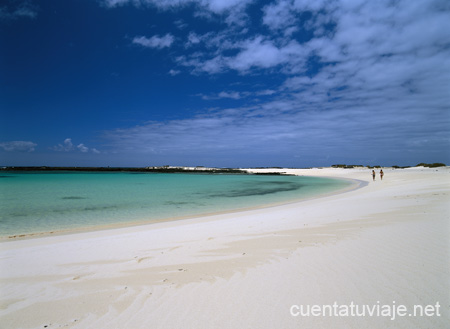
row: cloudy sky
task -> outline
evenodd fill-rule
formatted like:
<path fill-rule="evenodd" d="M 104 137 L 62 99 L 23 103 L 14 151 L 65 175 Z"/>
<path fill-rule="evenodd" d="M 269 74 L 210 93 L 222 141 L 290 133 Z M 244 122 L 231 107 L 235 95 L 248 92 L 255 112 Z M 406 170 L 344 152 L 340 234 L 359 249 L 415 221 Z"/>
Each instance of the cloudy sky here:
<path fill-rule="evenodd" d="M 387 1 L 335 0 L 72 0 L 12 0 L 0 3 L 0 165 L 135 166 L 160 165 L 197 165 L 225 167 L 268 166 L 306 167 L 331 165 L 339 163 L 373 165 L 415 165 L 420 162 L 450 162 L 450 2 L 446 0 L 391 0 Z"/>

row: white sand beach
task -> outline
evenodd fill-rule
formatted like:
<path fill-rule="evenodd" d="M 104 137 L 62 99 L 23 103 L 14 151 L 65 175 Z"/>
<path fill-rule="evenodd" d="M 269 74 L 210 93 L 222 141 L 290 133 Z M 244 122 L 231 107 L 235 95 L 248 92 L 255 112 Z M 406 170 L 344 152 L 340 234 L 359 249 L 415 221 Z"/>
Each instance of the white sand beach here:
<path fill-rule="evenodd" d="M 450 318 L 450 167 L 432 168 L 417 167 L 405 169 L 383 168 L 385 176 L 381 182 L 379 174 L 373 182 L 369 169 L 279 169 L 280 171 L 303 175 L 347 178 L 365 182 L 363 187 L 346 192 L 279 206 L 190 219 L 117 229 L 0 242 L 0 328 L 184 328 L 448 328 Z M 341 311 L 340 316 L 332 314 L 299 314 L 300 308 L 334 305 Z M 359 316 L 345 313 L 346 306 L 358 305 L 360 314 L 364 306 L 384 308 L 384 314 Z M 406 309 L 403 316 L 388 316 L 385 305 Z M 415 304 L 427 308 L 427 314 L 412 314 Z"/>

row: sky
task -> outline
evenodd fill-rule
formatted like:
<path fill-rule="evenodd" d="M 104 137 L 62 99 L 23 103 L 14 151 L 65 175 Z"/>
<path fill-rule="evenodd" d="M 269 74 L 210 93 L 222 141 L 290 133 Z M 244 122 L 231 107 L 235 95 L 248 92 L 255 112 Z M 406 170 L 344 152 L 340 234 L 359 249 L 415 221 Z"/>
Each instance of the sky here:
<path fill-rule="evenodd" d="M 0 166 L 111 166 L 134 167 L 162 165 L 232 167 L 306 167 L 345 164 L 412 166 L 419 163 L 450 162 L 450 2 L 446 0 L 313 0 L 17 0 L 8 0 L 0 3 Z"/>

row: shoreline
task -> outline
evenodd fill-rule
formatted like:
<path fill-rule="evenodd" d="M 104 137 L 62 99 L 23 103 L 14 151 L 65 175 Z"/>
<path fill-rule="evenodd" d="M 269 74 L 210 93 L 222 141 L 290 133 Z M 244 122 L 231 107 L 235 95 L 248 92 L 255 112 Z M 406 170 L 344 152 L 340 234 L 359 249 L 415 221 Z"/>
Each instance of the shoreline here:
<path fill-rule="evenodd" d="M 4 242 L 39 238 L 44 237 L 77 234 L 107 230 L 115 230 L 130 227 L 138 227 L 142 226 L 145 230 L 145 226 L 174 221 L 178 221 L 222 215 L 232 214 L 260 209 L 264 209 L 302 202 L 314 199 L 347 192 L 364 187 L 365 182 L 359 180 L 328 177 L 322 177 L 331 179 L 348 181 L 351 185 L 329 192 L 325 192 L 315 195 L 303 197 L 299 199 L 294 199 L 266 204 L 259 205 L 213 212 L 208 212 L 191 215 L 172 217 L 153 219 L 144 219 L 131 222 L 125 222 L 99 225 L 95 225 L 83 227 L 66 229 L 56 229 L 49 231 L 34 232 L 0 236 L 0 243 Z M 254 173 L 249 169 L 244 169 L 249 174 L 278 175 L 278 173 L 270 172 Z M 292 176 L 298 176 L 300 175 L 290 174 Z"/>
<path fill-rule="evenodd" d="M 244 327 L 259 328 L 317 328 L 330 327 L 339 328 L 422 327 L 445 328 L 450 320 L 450 268 L 448 261 L 450 254 L 450 183 L 450 167 L 438 169 L 384 169 L 386 178 L 373 182 L 368 170 L 348 169 L 327 169 L 295 170 L 295 173 L 356 179 L 368 182 L 365 187 L 347 192 L 274 207 L 148 225 L 49 237 L 0 242 L 0 325 L 7 327 L 34 328 L 51 327 L 90 328 L 216 328 L 223 329 Z M 291 316 L 291 305 L 329 305 L 335 302 L 339 304 L 390 305 L 431 305 L 440 304 L 440 316 L 375 317 L 321 317 Z"/>

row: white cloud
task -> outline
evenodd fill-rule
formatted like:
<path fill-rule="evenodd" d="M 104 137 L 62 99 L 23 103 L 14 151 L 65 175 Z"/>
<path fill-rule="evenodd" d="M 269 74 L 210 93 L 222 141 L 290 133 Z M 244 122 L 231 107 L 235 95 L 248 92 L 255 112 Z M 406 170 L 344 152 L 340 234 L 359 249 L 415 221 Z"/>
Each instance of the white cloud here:
<path fill-rule="evenodd" d="M 326 117 L 317 111 L 302 111 L 296 103 L 291 101 L 267 103 L 262 107 L 242 108 L 230 109 L 211 114 L 183 120 L 175 120 L 162 123 L 154 122 L 131 128 L 107 132 L 105 137 L 119 149 L 129 152 L 149 153 L 158 156 L 170 156 L 175 154 L 188 157 L 200 154 L 207 154 L 210 159 L 228 154 L 233 156 L 255 154 L 260 153 L 273 155 L 272 156 L 312 152 L 313 149 L 316 154 L 335 149 L 340 146 L 343 139 L 355 148 L 362 150 L 370 145 L 370 136 L 359 122 L 364 119 L 371 120 L 379 114 L 375 113 L 369 118 L 358 110 L 349 111 L 346 115 L 353 115 L 358 121 L 348 121 L 337 111 L 329 112 Z M 391 138 L 392 134 L 388 134 L 385 138 Z M 376 127 L 381 126 L 375 121 Z"/>
<path fill-rule="evenodd" d="M 193 47 L 197 47 L 196 49 L 204 47 L 217 53 L 219 53 L 222 51 L 232 49 L 238 49 L 239 47 L 233 39 L 235 39 L 234 30 L 232 29 L 226 29 L 216 32 L 210 32 L 203 34 L 198 34 L 194 32 L 190 32 L 187 39 L 185 46 L 188 49 Z"/>
<path fill-rule="evenodd" d="M 237 6 L 241 6 L 245 4 L 250 2 L 251 1 L 241 0 L 203 0 L 199 2 L 214 12 L 219 13 Z"/>
<path fill-rule="evenodd" d="M 227 98 L 229 99 L 233 99 L 237 100 L 247 96 L 249 94 L 247 93 L 242 93 L 235 91 L 222 91 L 217 94 L 213 95 L 202 95 L 204 94 L 197 95 L 202 97 L 202 99 L 207 100 L 215 100 Z"/>
<path fill-rule="evenodd" d="M 229 67 L 241 71 L 246 71 L 254 66 L 258 67 L 267 68 L 277 65 L 284 61 L 281 50 L 274 45 L 271 41 L 265 41 L 261 36 L 254 39 L 244 42 L 240 53 L 234 57 L 228 59 Z"/>
<path fill-rule="evenodd" d="M 4 142 L 0 143 L 0 148 L 2 148 L 6 151 L 11 152 L 32 152 L 34 151 L 37 144 L 30 141 L 11 141 L 9 142 Z"/>
<path fill-rule="evenodd" d="M 104 0 L 103 3 L 105 6 L 110 7 L 116 7 L 121 6 L 132 2 L 129 0 Z M 134 2 L 137 4 L 140 2 Z"/>
<path fill-rule="evenodd" d="M 227 92 L 223 91 L 218 94 L 219 99 L 220 98 L 224 98 L 237 99 L 243 98 L 242 97 L 240 93 L 235 91 L 233 92 Z"/>
<path fill-rule="evenodd" d="M 8 3 L 10 5 L 0 5 L 0 20 L 15 20 L 21 18 L 36 18 L 38 13 L 38 7 L 29 1 L 16 1 Z"/>
<path fill-rule="evenodd" d="M 319 12 L 317 11 L 325 10 L 329 11 L 333 9 L 340 4 L 345 3 L 352 3 L 356 6 L 363 2 L 367 2 L 367 0 L 336 1 L 324 0 L 317 0 L 313 1 L 305 0 L 296 0 L 287 2 L 292 2 L 293 9 L 300 11 Z"/>
<path fill-rule="evenodd" d="M 256 93 L 256 95 L 261 96 L 268 96 L 273 95 L 277 92 L 274 90 L 270 89 L 267 89 L 259 91 Z"/>
<path fill-rule="evenodd" d="M 235 70 L 242 74 L 246 74 L 253 68 L 269 69 L 282 65 L 285 69 L 296 72 L 302 71 L 306 57 L 307 50 L 297 42 L 293 40 L 286 44 L 278 46 L 271 40 L 267 40 L 262 36 L 256 36 L 255 38 L 244 40 L 222 50 L 239 49 L 238 55 L 232 56 L 226 56 L 221 54 L 209 59 L 205 59 L 198 55 L 194 58 L 189 59 L 184 56 L 178 58 L 177 62 L 180 65 L 193 67 L 195 73 L 202 72 L 213 74 L 219 73 L 229 69 Z"/>
<path fill-rule="evenodd" d="M 87 147 L 83 144 L 79 144 L 77 147 L 81 152 L 85 153 L 89 151 L 89 148 Z"/>
<path fill-rule="evenodd" d="M 90 149 L 90 148 L 86 146 L 82 143 L 79 144 L 75 147 L 73 143 L 71 138 L 66 138 L 62 144 L 59 144 L 50 148 L 51 149 L 55 151 L 62 152 L 69 152 L 78 150 L 79 151 L 83 153 L 86 153 L 90 151 L 93 153 L 97 154 L 102 153 L 95 148 Z"/>
<path fill-rule="evenodd" d="M 190 32 L 188 36 L 188 42 L 186 43 L 186 47 L 188 48 L 192 46 L 200 43 L 201 41 L 201 37 L 197 34 L 194 32 Z"/>
<path fill-rule="evenodd" d="M 256 96 L 254 97 L 261 96 L 270 96 L 275 94 L 276 92 L 275 90 L 267 89 L 263 90 L 249 92 L 251 91 L 222 91 L 216 94 L 211 94 L 207 95 L 203 94 L 198 94 L 202 99 L 207 100 L 231 99 L 238 100 L 247 97 Z"/>
<path fill-rule="evenodd" d="M 184 21 L 180 19 L 180 20 L 175 21 L 174 24 L 178 29 L 182 30 L 188 27 L 188 24 Z"/>
<path fill-rule="evenodd" d="M 170 47 L 174 41 L 174 37 L 170 34 L 167 34 L 161 37 L 156 35 L 149 38 L 142 36 L 136 37 L 133 39 L 133 43 L 136 44 L 149 48 L 154 48 L 161 49 L 166 47 Z"/>
<path fill-rule="evenodd" d="M 236 57 L 240 62 L 244 61 L 245 65 L 251 65 L 268 68 L 282 64 L 285 69 L 299 71 L 303 70 L 303 66 L 306 59 L 307 52 L 305 50 L 297 41 L 293 40 L 287 44 L 277 47 L 273 47 L 270 43 L 252 44 Z M 251 57 L 253 57 L 253 62 L 245 59 L 247 54 Z M 264 58 L 264 53 L 267 51 L 270 55 L 268 58 Z"/>
<path fill-rule="evenodd" d="M 155 7 L 160 10 L 174 10 L 184 8 L 188 6 L 193 6 L 195 9 L 194 17 L 201 18 L 209 20 L 219 19 L 224 21 L 230 26 L 245 26 L 248 20 L 248 17 L 245 10 L 248 5 L 257 1 L 255 0 L 103 0 L 103 5 L 110 8 L 115 8 L 127 5 L 132 5 L 139 8 L 144 7 Z M 177 25 L 180 29 L 185 27 L 183 23 L 182 25 Z"/>
<path fill-rule="evenodd" d="M 63 151 L 65 152 L 72 151 L 74 148 L 71 138 L 66 138 L 63 143 L 64 144 L 59 144 L 51 148 L 52 150 L 57 151 Z"/>
<path fill-rule="evenodd" d="M 119 129 L 106 132 L 104 136 L 116 150 L 138 154 L 147 153 L 156 158 L 167 158 L 181 156 L 186 159 L 193 157 L 199 160 L 208 159 L 213 162 L 220 157 L 254 157 L 257 153 L 285 159 L 295 154 L 315 159 L 329 155 L 334 159 L 344 156 L 356 155 L 366 159 L 389 157 L 423 157 L 425 152 L 436 156 L 435 148 L 444 150 L 449 141 L 448 126 L 450 122 L 443 117 L 445 110 L 430 106 L 433 110 L 423 111 L 424 100 L 419 96 L 412 96 L 409 102 L 404 102 L 394 94 L 399 90 L 394 90 L 384 96 L 391 100 L 387 103 L 379 97 L 363 90 L 335 91 L 329 94 L 333 89 L 321 88 L 320 82 L 326 81 L 328 75 L 324 75 L 308 92 L 296 90 L 283 97 L 249 107 L 240 107 L 214 110 L 191 118 L 161 122 L 151 122 L 126 129 Z M 222 96 L 232 95 L 223 91 Z M 357 158 L 347 159 L 356 162 Z"/>
<path fill-rule="evenodd" d="M 221 14 L 225 12 L 236 11 L 236 8 L 242 8 L 255 0 L 104 0 L 103 3 L 108 7 L 117 7 L 129 4 L 139 7 L 151 5 L 156 7 L 160 9 L 166 10 L 178 8 L 193 4 L 197 5 L 200 9 L 204 10 L 209 11 L 216 14 Z"/>
<path fill-rule="evenodd" d="M 295 23 L 295 13 L 292 9 L 292 1 L 278 1 L 275 3 L 273 3 L 266 6 L 263 9 L 264 16 L 263 17 L 263 23 L 272 29 L 283 29 Z"/>
<path fill-rule="evenodd" d="M 322 1 L 280 0 L 264 7 L 262 22 L 268 29 L 268 33 L 255 35 L 229 28 L 201 35 L 191 32 L 186 40 L 186 52 L 175 59 L 177 64 L 192 69 L 192 73 L 217 75 L 234 71 L 240 74 L 259 74 L 285 81 L 277 85 L 262 85 L 260 93 L 246 89 L 226 90 L 216 94 L 200 95 L 204 99 L 241 99 L 251 96 L 271 96 L 262 101 L 239 107 L 216 110 L 188 119 L 143 124 L 133 128 L 110 131 L 104 136 L 118 149 L 133 150 L 163 154 L 190 153 L 188 151 L 210 150 L 211 157 L 223 151 L 260 150 L 305 155 L 313 150 L 336 155 L 349 153 L 379 158 L 392 154 L 437 154 L 449 148 L 449 144 L 450 64 L 450 5 L 444 1 Z M 295 29 L 302 29 L 308 40 L 295 39 Z M 218 3 L 214 10 L 226 10 Z"/>
<path fill-rule="evenodd" d="M 172 69 L 169 71 L 169 73 L 171 76 L 175 76 L 181 73 L 181 71 Z"/>

